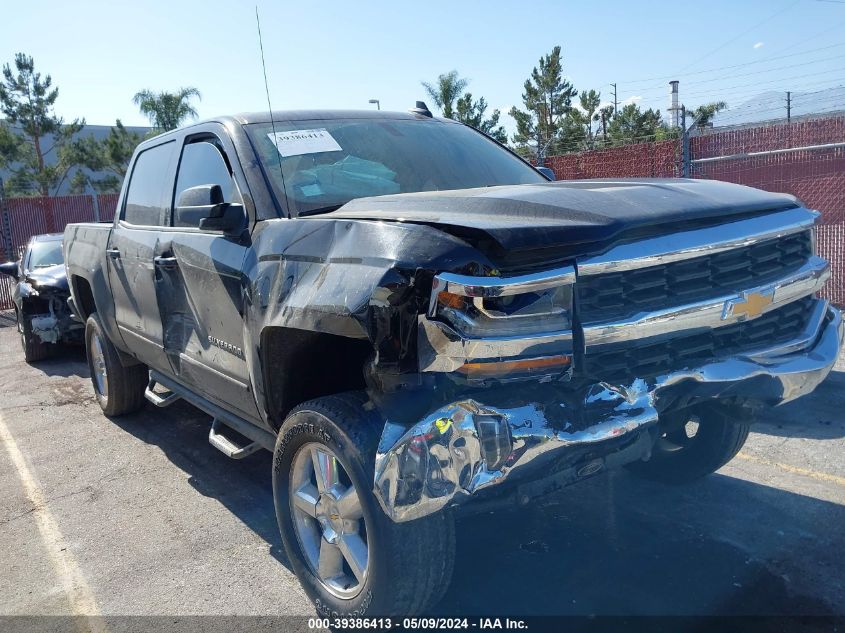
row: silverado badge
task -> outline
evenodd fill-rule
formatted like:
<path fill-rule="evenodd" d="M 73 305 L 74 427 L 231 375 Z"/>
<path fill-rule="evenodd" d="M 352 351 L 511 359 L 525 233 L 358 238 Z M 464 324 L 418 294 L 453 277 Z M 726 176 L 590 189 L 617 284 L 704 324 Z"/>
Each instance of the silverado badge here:
<path fill-rule="evenodd" d="M 722 319 L 725 320 L 732 316 L 738 317 L 742 320 L 754 318 L 762 314 L 763 310 L 773 302 L 774 296 L 774 287 L 762 290 L 750 292 L 744 292 L 740 296 L 730 299 L 725 302 L 722 314 Z"/>

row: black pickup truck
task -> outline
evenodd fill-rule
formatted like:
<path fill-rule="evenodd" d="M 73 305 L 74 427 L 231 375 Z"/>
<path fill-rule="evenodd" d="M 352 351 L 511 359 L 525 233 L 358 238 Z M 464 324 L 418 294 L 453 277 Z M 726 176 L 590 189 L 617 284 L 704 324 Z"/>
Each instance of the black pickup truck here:
<path fill-rule="evenodd" d="M 211 415 L 210 443 L 235 459 L 264 448 L 274 452 L 272 475 L 277 517 L 287 554 L 306 591 L 323 615 L 417 614 L 436 602 L 448 585 L 454 554 L 454 515 L 503 503 L 524 504 L 610 468 L 625 466 L 639 475 L 677 484 L 713 473 L 741 449 L 756 411 L 805 395 L 824 379 L 836 360 L 844 332 L 840 313 L 817 295 L 830 271 L 815 249 L 816 214 L 793 197 L 718 182 L 680 179 L 554 182 L 484 134 L 419 108 L 408 113 L 303 111 L 239 115 L 201 123 L 146 140 L 135 152 L 113 225 L 78 224 L 67 227 L 64 244 L 73 312 L 86 320 L 86 346 L 95 394 L 106 415 L 114 416 L 183 398 Z"/>

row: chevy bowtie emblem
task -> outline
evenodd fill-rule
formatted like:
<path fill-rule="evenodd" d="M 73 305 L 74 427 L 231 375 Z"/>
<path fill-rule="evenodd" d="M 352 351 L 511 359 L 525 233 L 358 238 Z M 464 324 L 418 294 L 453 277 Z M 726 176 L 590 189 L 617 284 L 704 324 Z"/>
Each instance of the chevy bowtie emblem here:
<path fill-rule="evenodd" d="M 774 295 L 774 288 L 769 288 L 761 291 L 746 292 L 738 297 L 730 299 L 725 302 L 722 314 L 722 319 L 724 320 L 730 317 L 740 317 L 741 320 L 754 318 L 760 315 L 766 307 L 773 303 Z"/>

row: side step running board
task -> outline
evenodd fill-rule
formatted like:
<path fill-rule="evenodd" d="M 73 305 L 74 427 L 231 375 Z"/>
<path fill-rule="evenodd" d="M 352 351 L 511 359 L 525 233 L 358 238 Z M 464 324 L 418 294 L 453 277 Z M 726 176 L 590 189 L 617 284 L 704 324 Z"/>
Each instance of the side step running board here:
<path fill-rule="evenodd" d="M 180 395 L 172 391 L 168 391 L 165 395 L 160 395 L 153 390 L 158 383 L 157 380 L 151 375 L 146 389 L 144 395 L 146 399 L 157 407 L 162 408 L 166 407 L 181 399 Z"/>
<path fill-rule="evenodd" d="M 205 412 L 213 418 L 214 422 L 209 437 L 210 443 L 231 457 L 239 458 L 244 457 L 261 447 L 273 453 L 277 436 L 260 427 L 257 422 L 250 421 L 228 411 L 186 388 L 165 375 L 155 370 L 150 370 L 150 388 L 147 392 L 151 391 L 152 386 L 159 385 L 170 392 L 164 396 L 154 393 L 151 401 L 155 404 L 159 401 L 168 403 L 160 406 L 166 406 L 180 398 Z M 252 443 L 246 447 L 240 447 L 217 431 L 224 430 L 223 425 L 227 426 L 246 438 Z M 249 453 L 237 453 L 242 449 L 249 449 Z M 256 448 L 251 448 L 252 444 L 256 444 Z"/>
<path fill-rule="evenodd" d="M 225 428 L 225 424 L 222 423 L 215 417 L 212 422 L 211 428 L 209 432 L 209 443 L 229 457 L 233 459 L 241 459 L 257 451 L 262 447 L 256 440 L 244 446 L 240 446 L 220 432 L 221 427 Z"/>

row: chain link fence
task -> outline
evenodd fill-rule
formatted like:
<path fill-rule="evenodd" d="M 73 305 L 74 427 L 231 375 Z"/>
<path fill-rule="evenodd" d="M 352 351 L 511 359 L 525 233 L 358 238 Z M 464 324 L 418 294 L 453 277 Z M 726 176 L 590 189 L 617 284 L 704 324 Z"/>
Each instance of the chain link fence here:
<path fill-rule="evenodd" d="M 0 242 L 0 262 L 19 259 L 22 249 L 33 235 L 48 233 L 63 232 L 66 225 L 74 222 L 113 221 L 118 194 L 47 197 L 0 198 L 0 231 L 2 235 Z M 8 310 L 14 307 L 11 296 L 12 280 L 4 276 L 0 281 L 0 310 Z"/>
<path fill-rule="evenodd" d="M 549 157 L 544 161 L 560 179 L 686 176 L 721 180 L 798 196 L 807 206 L 822 213 L 818 234 L 818 250 L 831 263 L 832 277 L 823 294 L 837 305 L 845 305 L 845 115 L 787 123 L 723 130 L 716 128 L 678 139 L 647 142 Z M 16 259 L 20 247 L 34 234 L 63 231 L 68 223 L 86 221 L 112 221 L 118 194 L 95 196 L 40 197 L 0 199 L 0 227 L 3 239 L 0 243 L 0 260 Z M 9 282 L 0 278 L 0 309 L 12 308 Z"/>
<path fill-rule="evenodd" d="M 845 116 L 838 115 L 738 129 L 707 129 L 673 140 L 646 142 L 605 149 L 548 157 L 545 163 L 554 170 L 558 179 L 688 176 L 694 178 L 715 179 L 798 196 L 806 206 L 821 212 L 821 222 L 818 228 L 818 250 L 831 264 L 832 276 L 822 294 L 838 305 L 845 305 Z"/>

